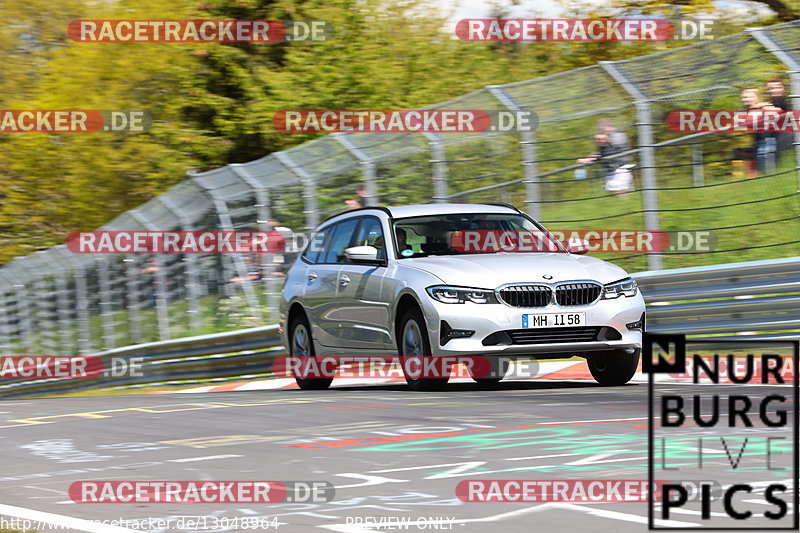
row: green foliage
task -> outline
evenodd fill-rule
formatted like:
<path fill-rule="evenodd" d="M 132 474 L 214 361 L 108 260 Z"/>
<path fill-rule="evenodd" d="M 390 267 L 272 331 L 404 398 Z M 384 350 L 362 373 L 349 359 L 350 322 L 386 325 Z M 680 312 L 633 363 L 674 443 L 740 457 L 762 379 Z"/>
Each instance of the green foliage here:
<path fill-rule="evenodd" d="M 278 133 L 272 126 L 272 115 L 279 110 L 303 108 L 343 108 L 368 109 L 413 108 L 456 97 L 483 86 L 528 79 L 608 60 L 635 56 L 682 43 L 478 43 L 457 41 L 436 2 L 425 0 L 221 0 L 195 4 L 174 0 L 119 0 L 111 3 L 86 0 L 11 0 L 0 4 L 0 16 L 13 23 L 0 26 L 0 48 L 4 61 L 0 77 L 0 109 L 124 109 L 148 111 L 154 122 L 151 130 L 139 133 L 47 134 L 38 133 L 0 134 L 0 262 L 60 243 L 70 231 L 94 229 L 184 180 L 187 169 L 205 170 L 232 163 L 249 161 L 306 141 L 316 135 Z M 333 38 L 325 42 L 241 43 L 75 43 L 66 38 L 67 23 L 77 19 L 233 19 L 326 20 L 335 28 Z M 383 203 L 404 203 L 430 200 L 431 191 L 429 162 L 423 156 L 415 155 L 379 162 L 377 169 Z M 492 173 L 518 159 L 520 147 L 499 141 L 490 147 L 496 158 L 456 165 L 454 191 L 521 176 L 519 166 L 502 176 Z M 319 206 L 334 212 L 353 191 L 360 178 L 357 169 L 319 191 Z M 295 228 L 302 227 L 303 197 L 294 191 L 274 195 L 274 213 Z M 485 141 L 469 141 L 448 146 L 448 158 L 469 159 Z M 570 16 L 605 15 L 598 7 L 570 7 Z M 521 200 L 521 186 L 503 198 Z M 723 31 L 738 31 L 733 23 Z"/>

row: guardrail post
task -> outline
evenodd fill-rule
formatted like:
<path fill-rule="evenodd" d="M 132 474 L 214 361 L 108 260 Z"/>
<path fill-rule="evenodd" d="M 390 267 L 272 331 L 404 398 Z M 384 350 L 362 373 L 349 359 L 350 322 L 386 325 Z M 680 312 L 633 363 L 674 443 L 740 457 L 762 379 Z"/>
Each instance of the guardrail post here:
<path fill-rule="evenodd" d="M 303 184 L 304 190 L 303 196 L 305 207 L 304 212 L 306 224 L 306 231 L 313 231 L 319 224 L 319 214 L 317 204 L 317 200 L 316 183 L 310 174 L 303 168 L 297 164 L 284 152 L 276 152 L 272 155 L 292 172 L 299 177 Z"/>
<path fill-rule="evenodd" d="M 764 28 L 749 28 L 745 30 L 749 33 L 772 54 L 788 68 L 788 73 L 790 77 L 790 85 L 791 93 L 788 98 L 792 101 L 791 109 L 795 111 L 800 110 L 800 62 L 793 55 L 782 48 Z M 794 143 L 796 159 L 796 170 L 798 182 L 798 191 L 800 191 L 800 131 L 794 132 Z"/>
<path fill-rule="evenodd" d="M 524 179 L 526 212 L 536 219 L 540 219 L 540 193 L 537 175 L 538 168 L 535 131 L 531 128 L 519 130 L 522 156 L 522 160 Z M 491 85 L 485 88 L 507 109 L 515 113 L 525 113 L 525 109 L 511 96 L 503 90 L 503 86 Z"/>
<path fill-rule="evenodd" d="M 640 156 L 643 190 L 643 202 L 646 230 L 652 232 L 659 231 L 659 221 L 655 153 L 650 104 L 645 94 L 641 92 L 634 82 L 628 79 L 618 68 L 614 62 L 606 61 L 600 61 L 600 66 L 633 98 L 637 116 L 637 122 L 638 144 Z M 647 257 L 649 270 L 659 270 L 663 268 L 662 255 L 650 253 Z"/>
<path fill-rule="evenodd" d="M 360 163 L 366 192 L 365 205 L 370 206 L 377 205 L 377 187 L 375 169 L 375 165 L 372 159 L 352 142 L 346 133 L 340 132 L 331 134 L 335 140 L 344 146 Z"/>
<path fill-rule="evenodd" d="M 420 132 L 427 138 L 431 153 L 431 162 L 433 173 L 433 188 L 434 192 L 433 199 L 434 203 L 446 203 L 448 200 L 448 168 L 446 158 L 446 151 L 442 140 L 439 135 L 433 132 Z"/>

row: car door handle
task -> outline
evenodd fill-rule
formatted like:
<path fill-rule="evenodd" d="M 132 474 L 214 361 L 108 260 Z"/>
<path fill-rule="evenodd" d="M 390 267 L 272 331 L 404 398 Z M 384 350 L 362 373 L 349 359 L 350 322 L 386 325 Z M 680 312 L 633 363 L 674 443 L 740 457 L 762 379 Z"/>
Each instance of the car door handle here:
<path fill-rule="evenodd" d="M 307 276 L 307 280 L 310 282 L 314 282 L 317 279 L 318 275 L 316 272 L 309 272 Z"/>
<path fill-rule="evenodd" d="M 341 286 L 345 286 L 349 284 L 350 280 L 349 276 L 348 276 L 345 274 L 344 274 L 339 278 L 339 282 Z"/>

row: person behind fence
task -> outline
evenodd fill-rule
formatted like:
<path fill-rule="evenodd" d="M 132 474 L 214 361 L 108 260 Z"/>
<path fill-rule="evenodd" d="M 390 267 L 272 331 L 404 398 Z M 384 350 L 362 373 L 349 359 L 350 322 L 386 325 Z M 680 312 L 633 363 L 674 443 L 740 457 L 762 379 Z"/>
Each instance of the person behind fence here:
<path fill-rule="evenodd" d="M 624 151 L 624 147 L 615 145 L 611 141 L 608 133 L 602 132 L 595 134 L 594 138 L 596 145 L 596 151 L 587 157 L 578 159 L 577 162 L 582 163 L 599 162 L 603 169 L 605 180 L 605 189 L 619 195 L 633 189 L 633 179 L 629 164 L 625 160 L 625 156 L 612 157 Z"/>
<path fill-rule="evenodd" d="M 630 151 L 630 145 L 626 134 L 620 129 L 615 126 L 611 120 L 603 119 L 598 122 L 598 133 L 604 133 L 609 136 L 610 143 L 624 152 Z M 626 164 L 632 163 L 630 155 L 621 156 L 621 159 Z"/>
<path fill-rule="evenodd" d="M 788 111 L 788 105 L 785 96 L 785 88 L 781 78 L 772 78 L 766 82 L 765 90 L 769 98 L 769 104 L 774 107 L 776 111 L 783 112 Z M 791 148 L 794 142 L 794 132 L 775 132 L 777 153 L 779 158 L 782 152 Z"/>
<path fill-rule="evenodd" d="M 283 275 L 287 265 L 285 253 L 294 251 L 290 246 L 295 242 L 294 233 L 290 228 L 282 225 L 278 220 L 273 218 L 268 221 L 269 226 L 273 232 L 277 232 L 278 236 L 270 236 L 271 239 L 275 239 L 277 244 L 276 249 L 267 260 L 273 267 L 272 275 Z M 281 239 L 283 242 L 281 245 Z"/>
<path fill-rule="evenodd" d="M 154 257 L 148 257 L 146 260 L 146 266 L 140 270 L 142 276 L 146 281 L 145 286 L 150 288 L 145 290 L 146 299 L 142 304 L 143 309 L 155 306 L 159 293 L 158 289 L 159 285 L 157 276 L 160 269 L 158 263 Z"/>
<path fill-rule="evenodd" d="M 753 144 L 749 147 L 734 149 L 733 164 L 735 178 L 741 173 L 742 162 L 746 162 L 748 170 L 748 177 L 755 177 L 758 171 L 763 172 L 774 167 L 777 148 L 776 138 L 774 132 L 754 131 L 753 136 Z M 767 102 L 761 102 L 758 89 L 744 89 L 741 94 L 741 99 L 744 110 L 753 111 L 768 111 L 778 109 Z"/>

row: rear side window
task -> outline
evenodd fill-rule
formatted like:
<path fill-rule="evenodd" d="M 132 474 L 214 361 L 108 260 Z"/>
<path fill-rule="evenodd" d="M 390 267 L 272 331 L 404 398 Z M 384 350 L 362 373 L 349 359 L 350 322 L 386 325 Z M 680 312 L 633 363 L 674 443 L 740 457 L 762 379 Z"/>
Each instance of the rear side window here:
<path fill-rule="evenodd" d="M 352 218 L 336 224 L 335 231 L 330 241 L 330 245 L 325 245 L 325 251 L 324 260 L 321 259 L 317 262 L 332 263 L 345 263 L 347 261 L 343 251 L 348 248 L 353 238 L 356 227 L 361 219 L 357 218 Z M 320 258 L 323 258 L 321 253 Z"/>

